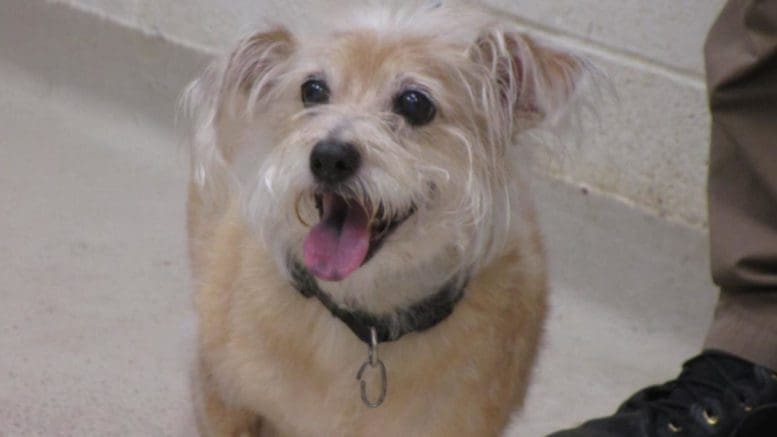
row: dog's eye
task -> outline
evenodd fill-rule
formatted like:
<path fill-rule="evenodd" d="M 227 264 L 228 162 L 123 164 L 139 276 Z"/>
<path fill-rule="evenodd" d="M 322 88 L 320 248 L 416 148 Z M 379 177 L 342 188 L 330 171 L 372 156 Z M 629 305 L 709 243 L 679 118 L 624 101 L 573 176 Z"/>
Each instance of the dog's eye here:
<path fill-rule="evenodd" d="M 329 99 L 329 88 L 323 80 L 312 79 L 303 83 L 301 87 L 301 98 L 305 107 L 309 107 L 315 105 L 328 103 Z"/>
<path fill-rule="evenodd" d="M 395 98 L 394 105 L 394 112 L 403 116 L 412 126 L 419 126 L 427 124 L 432 121 L 436 113 L 436 109 L 434 105 L 426 95 L 419 91 L 409 90 L 400 94 Z"/>

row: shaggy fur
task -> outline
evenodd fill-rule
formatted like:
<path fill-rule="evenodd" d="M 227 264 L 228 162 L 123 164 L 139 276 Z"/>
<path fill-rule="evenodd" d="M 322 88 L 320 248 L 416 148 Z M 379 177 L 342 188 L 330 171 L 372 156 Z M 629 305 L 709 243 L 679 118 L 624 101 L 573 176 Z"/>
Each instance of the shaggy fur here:
<path fill-rule="evenodd" d="M 195 379 L 200 430 L 206 436 L 263 435 L 296 436 L 497 436 L 522 400 L 540 336 L 545 309 L 544 259 L 528 187 L 525 149 L 514 143 L 519 133 L 562 117 L 590 66 L 575 55 L 540 44 L 518 32 L 510 21 L 465 4 L 439 6 L 422 3 L 399 9 L 374 8 L 340 19 L 323 34 L 280 26 L 248 36 L 227 56 L 214 62 L 190 88 L 186 97 L 194 118 L 188 228 L 199 321 L 199 359 Z M 388 395 L 383 406 L 371 410 L 361 403 L 355 373 L 366 357 L 366 346 L 316 299 L 306 299 L 291 286 L 288 259 L 301 259 L 304 236 L 319 219 L 314 200 L 319 187 L 308 166 L 312 145 L 332 136 L 357 145 L 363 160 L 357 176 L 336 188 L 340 196 L 363 205 L 382 205 L 371 209 L 372 220 L 387 219 L 416 208 L 369 261 L 341 281 L 317 281 L 338 305 L 382 315 L 422 299 L 458 274 L 470 277 L 463 296 L 451 315 L 435 327 L 380 345 L 381 357 L 388 369 Z M 413 127 L 391 109 L 394 96 L 407 89 L 422 90 L 437 106 L 436 118 L 428 125 Z M 330 103 L 305 108 L 300 100 L 300 85 L 311 77 L 326 81 L 331 91 Z"/>

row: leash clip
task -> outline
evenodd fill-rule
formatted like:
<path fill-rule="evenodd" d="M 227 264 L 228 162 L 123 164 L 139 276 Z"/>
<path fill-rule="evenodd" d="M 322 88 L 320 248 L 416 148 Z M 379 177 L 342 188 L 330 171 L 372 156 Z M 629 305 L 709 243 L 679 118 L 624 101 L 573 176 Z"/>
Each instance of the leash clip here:
<path fill-rule="evenodd" d="M 370 408 L 377 408 L 384 402 L 387 391 L 387 376 L 385 364 L 380 360 L 378 353 L 378 348 L 377 333 L 375 327 L 370 327 L 370 340 L 368 356 L 367 360 L 362 364 L 357 374 L 356 379 L 360 382 L 361 396 L 363 403 Z M 369 367 L 371 369 L 377 368 L 380 373 L 380 391 L 378 397 L 375 401 L 371 401 L 367 393 L 367 384 L 363 377 L 364 372 Z"/>

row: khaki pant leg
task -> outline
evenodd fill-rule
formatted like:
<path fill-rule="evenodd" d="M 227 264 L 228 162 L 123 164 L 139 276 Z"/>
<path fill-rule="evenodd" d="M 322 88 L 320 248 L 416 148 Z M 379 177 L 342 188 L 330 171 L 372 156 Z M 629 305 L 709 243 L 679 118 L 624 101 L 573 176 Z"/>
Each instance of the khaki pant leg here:
<path fill-rule="evenodd" d="M 708 36 L 705 51 L 712 124 L 708 187 L 710 237 L 713 279 L 722 290 L 714 321 L 707 338 L 706 347 L 725 350 L 777 370 L 777 0 L 729 0 Z"/>

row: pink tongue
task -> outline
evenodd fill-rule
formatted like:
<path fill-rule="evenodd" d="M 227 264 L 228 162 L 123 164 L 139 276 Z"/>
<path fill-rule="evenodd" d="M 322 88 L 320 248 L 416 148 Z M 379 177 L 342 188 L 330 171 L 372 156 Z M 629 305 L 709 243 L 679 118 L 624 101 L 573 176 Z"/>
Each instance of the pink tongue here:
<path fill-rule="evenodd" d="M 364 209 L 358 205 L 348 206 L 343 223 L 333 218 L 333 209 L 339 207 L 346 208 L 342 203 L 342 199 L 331 200 L 325 199 L 324 214 L 323 220 L 310 231 L 304 242 L 303 249 L 304 262 L 307 268 L 318 278 L 329 281 L 339 281 L 345 278 L 362 265 L 366 257 L 369 247 L 370 234 L 368 226 L 368 218 Z"/>

